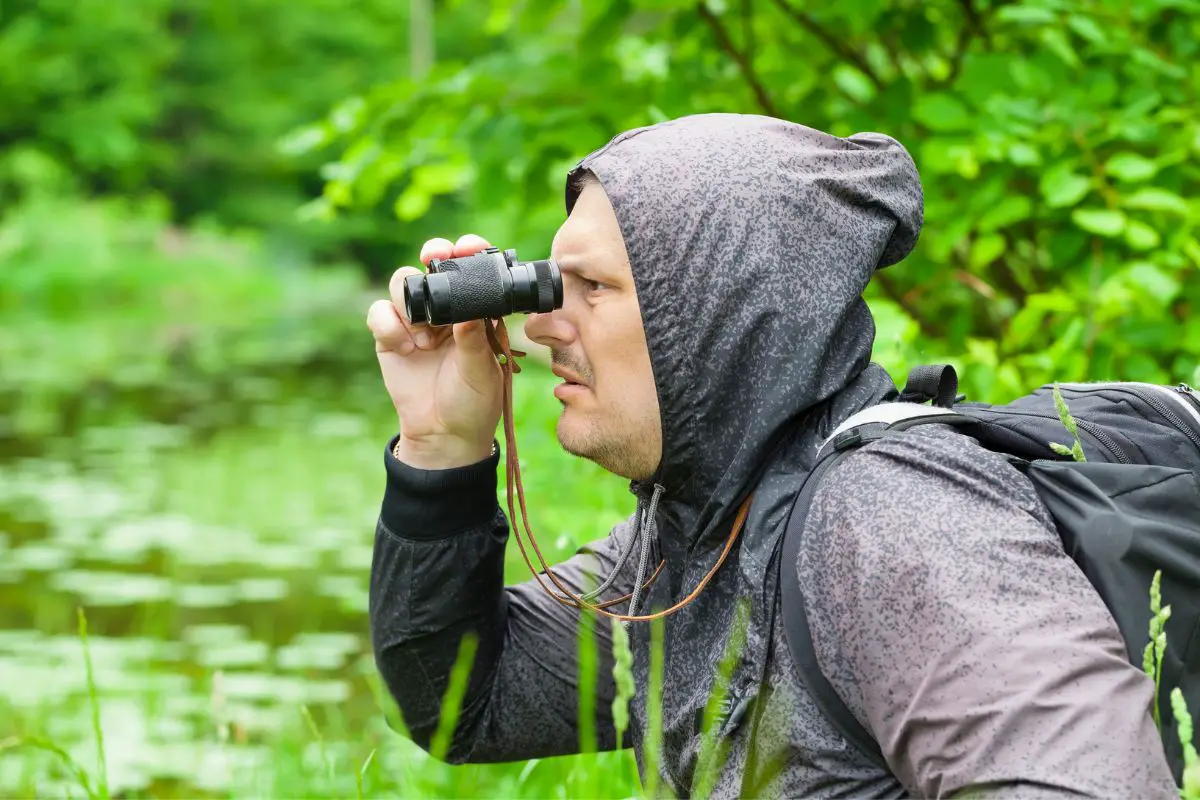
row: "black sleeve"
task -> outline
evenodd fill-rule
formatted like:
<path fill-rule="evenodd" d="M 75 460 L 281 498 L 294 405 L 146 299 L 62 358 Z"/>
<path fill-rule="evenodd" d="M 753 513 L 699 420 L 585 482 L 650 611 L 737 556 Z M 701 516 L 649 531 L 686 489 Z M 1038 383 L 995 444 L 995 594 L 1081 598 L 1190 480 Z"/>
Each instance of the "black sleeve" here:
<path fill-rule="evenodd" d="M 496 501 L 498 453 L 474 465 L 448 470 L 417 470 L 394 459 L 390 445 L 385 456 L 387 482 L 376 534 L 370 589 L 370 623 L 376 663 L 414 741 L 427 751 L 438 725 L 441 704 L 463 636 L 472 631 L 478 638 L 478 649 L 447 760 L 455 763 L 511 761 L 579 752 L 579 613 L 548 597 L 533 580 L 506 588 L 503 584 L 504 553 L 509 522 Z M 627 520 L 603 539 L 579 550 L 572 558 L 552 569 L 576 593 L 594 588 L 611 571 L 624 538 L 632 533 Z M 599 750 L 616 748 L 611 712 L 614 693 L 610 628 L 603 618 L 596 626 L 597 658 L 595 728 Z M 626 594 L 634 577 L 628 566 L 606 596 Z"/>

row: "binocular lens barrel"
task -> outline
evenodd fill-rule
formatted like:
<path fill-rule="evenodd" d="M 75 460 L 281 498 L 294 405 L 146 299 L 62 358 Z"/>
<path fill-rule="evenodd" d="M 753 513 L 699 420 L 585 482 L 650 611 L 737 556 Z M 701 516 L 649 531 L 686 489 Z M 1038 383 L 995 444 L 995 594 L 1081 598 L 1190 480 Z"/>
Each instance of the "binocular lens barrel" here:
<path fill-rule="evenodd" d="M 477 254 L 460 258 L 430 261 L 428 274 L 408 276 L 404 283 L 405 310 L 410 322 L 442 325 L 478 319 L 498 318 L 514 313 L 545 313 L 561 307 L 563 300 L 562 274 L 553 259 L 524 262 L 518 261 L 515 250 L 501 251 L 491 248 Z"/>

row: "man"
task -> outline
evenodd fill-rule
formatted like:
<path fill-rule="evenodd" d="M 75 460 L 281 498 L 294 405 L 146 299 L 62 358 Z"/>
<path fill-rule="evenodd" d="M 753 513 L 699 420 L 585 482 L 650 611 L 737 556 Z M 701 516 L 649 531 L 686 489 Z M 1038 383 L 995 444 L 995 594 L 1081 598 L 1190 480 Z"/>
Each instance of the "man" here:
<path fill-rule="evenodd" d="M 567 217 L 551 248 L 565 275 L 563 308 L 529 318 L 526 334 L 551 349 L 563 408 L 557 431 L 562 447 L 632 481 L 639 513 L 554 570 L 576 593 L 590 589 L 619 567 L 606 598 L 633 592 L 643 540 L 665 568 L 636 607 L 640 613 L 667 608 L 691 592 L 716 561 L 742 500 L 754 497 L 735 551 L 696 600 L 665 619 L 661 785 L 678 796 L 693 790 L 703 709 L 740 600 L 749 602 L 749 625 L 717 732 L 730 747 L 714 783 L 716 796 L 942 796 L 967 791 L 986 796 L 1177 796 L 1150 713 L 1153 685 L 1126 658 L 1118 629 L 1090 584 L 1062 549 L 1051 519 L 1025 477 L 963 435 L 933 424 L 863 447 L 829 475 L 813 503 L 799 559 L 783 569 L 799 570 L 821 670 L 884 751 L 890 770 L 879 769 L 838 735 L 799 683 L 783 632 L 775 555 L 793 502 L 822 441 L 848 416 L 897 393 L 885 371 L 870 362 L 874 327 L 862 293 L 874 271 L 903 259 L 915 243 L 924 215 L 916 167 L 899 143 L 877 133 L 838 138 L 778 119 L 704 114 L 627 132 L 582 160 L 568 176 Z M 500 414 L 500 372 L 478 322 L 438 330 L 409 326 L 397 307 L 404 268 L 369 314 L 385 381 L 400 418 L 400 436 L 391 443 L 372 574 L 371 619 L 377 663 L 417 742 L 428 747 L 460 638 L 473 630 L 481 642 L 449 758 L 453 761 L 501 761 L 570 753 L 577 747 L 576 613 L 547 597 L 534 582 L 501 586 L 507 520 L 497 504 L 493 439 Z M 635 681 L 632 741 L 642 766 L 649 664 L 649 628 L 631 623 Z M 427 243 L 422 259 L 472 253 L 486 244 L 471 236 Z M 614 687 L 602 678 L 596 713 L 601 748 L 617 747 L 608 710 Z M 914 508 L 928 525 L 912 525 Z"/>

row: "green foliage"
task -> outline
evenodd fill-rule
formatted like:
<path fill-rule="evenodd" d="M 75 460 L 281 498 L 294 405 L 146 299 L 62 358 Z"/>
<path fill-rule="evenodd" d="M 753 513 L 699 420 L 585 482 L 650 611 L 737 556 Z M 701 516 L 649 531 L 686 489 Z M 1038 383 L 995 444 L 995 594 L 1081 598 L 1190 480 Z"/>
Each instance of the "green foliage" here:
<path fill-rule="evenodd" d="M 620 745 L 628 728 L 629 718 L 629 703 L 634 695 L 634 681 L 632 669 L 632 654 L 627 633 L 624 624 L 616 620 L 610 620 L 613 652 L 613 676 L 616 689 L 612 705 L 612 711 L 615 733 L 615 741 Z"/>
<path fill-rule="evenodd" d="M 438 760 L 445 760 L 450 751 L 453 734 L 456 728 L 478 644 L 477 637 L 471 632 L 463 636 L 442 704 L 438 727 L 431 742 L 430 751 L 431 756 Z"/>
<path fill-rule="evenodd" d="M 722 725 L 732 710 L 728 706 L 728 688 L 731 677 L 743 654 L 750 621 L 749 603 L 742 598 L 735 608 L 735 616 L 722 658 L 716 666 L 715 678 L 704 709 L 700 751 L 697 758 L 696 777 L 693 783 L 693 795 L 704 799 L 710 795 L 721 768 L 725 765 L 731 745 L 731 740 L 720 735 Z"/>
<path fill-rule="evenodd" d="M 1200 800 L 1200 761 L 1194 743 L 1194 731 L 1192 718 L 1180 689 L 1176 686 L 1170 694 L 1171 704 L 1180 740 L 1183 744 L 1184 766 L 1180 796 L 1185 800 Z"/>
<path fill-rule="evenodd" d="M 1161 569 L 1155 572 L 1150 589 L 1150 603 L 1152 615 L 1149 625 L 1149 640 L 1143 652 L 1143 670 L 1154 680 L 1155 690 L 1153 714 L 1156 726 L 1161 730 L 1159 699 L 1163 658 L 1166 646 L 1165 622 L 1170 618 L 1171 606 L 1162 606 L 1161 589 Z"/>
<path fill-rule="evenodd" d="M 1152 616 L 1149 625 L 1149 641 L 1144 649 L 1143 669 L 1155 684 L 1153 715 L 1156 726 L 1162 732 L 1159 706 L 1163 657 L 1168 643 L 1164 624 L 1170 619 L 1171 607 L 1162 605 L 1161 586 L 1161 570 L 1157 570 L 1153 578 L 1150 589 L 1150 605 Z M 1176 686 L 1170 691 L 1169 699 L 1183 751 L 1184 765 L 1180 795 L 1185 800 L 1200 800 L 1200 759 L 1195 748 L 1193 720 L 1181 690 Z"/>
<path fill-rule="evenodd" d="M 1061 393 L 1060 386 L 1056 382 L 1053 387 L 1053 396 L 1057 412 L 1064 426 L 1073 438 L 1073 443 L 1070 447 L 1054 442 L 1049 445 L 1054 452 L 1060 455 L 1072 457 L 1076 462 L 1083 462 L 1087 460 L 1082 448 L 1082 443 L 1078 435 L 1077 424 L 1070 411 Z"/>
<path fill-rule="evenodd" d="M 92 729 L 96 738 L 98 783 L 97 796 L 102 800 L 106 800 L 110 797 L 107 775 L 107 761 L 105 755 L 103 732 L 100 720 L 100 708 L 98 692 L 93 671 L 93 666 L 88 642 L 86 617 L 83 608 L 77 609 L 78 631 L 82 646 L 90 704 Z"/>
<path fill-rule="evenodd" d="M 646 796 L 652 798 L 658 797 L 659 781 L 659 771 L 662 758 L 663 725 L 662 714 L 663 680 L 665 665 L 664 637 L 665 625 L 662 617 L 649 622 L 650 630 L 650 655 L 649 672 L 645 713 L 647 721 L 645 735 L 642 742 L 645 763 L 644 770 L 645 778 L 644 787 Z"/>
<path fill-rule="evenodd" d="M 356 122 L 335 136 L 343 155 L 327 167 L 322 212 L 392 205 L 401 221 L 420 226 L 435 220 L 442 236 L 472 230 L 534 254 L 545 251 L 561 217 L 564 168 L 620 131 L 692 112 L 725 111 L 772 114 L 843 135 L 862 130 L 882 130 L 907 144 L 923 174 L 927 222 L 918 249 L 905 263 L 878 276 L 868 294 L 880 326 L 878 357 L 897 374 L 919 361 L 949 360 L 958 366 L 969 394 L 1001 402 L 1048 381 L 1122 378 L 1166 383 L 1191 377 L 1200 365 L 1200 327 L 1193 309 L 1200 294 L 1200 202 L 1200 103 L 1200 5 L 1194 3 L 1043 0 L 906 3 L 869 0 L 806 7 L 792 0 L 684 3 L 671 0 L 573 3 L 539 0 L 530 3 L 452 4 L 438 13 L 438 60 L 426 77 L 385 83 L 353 100 Z M 338 111 L 322 125 L 327 131 L 346 113 Z"/>
<path fill-rule="evenodd" d="M 375 250 L 397 245 L 395 229 L 384 213 L 352 215 L 333 226 L 304 225 L 294 212 L 320 187 L 320 156 L 297 158 L 291 131 L 373 82 L 408 74 L 409 64 L 402 42 L 408 29 L 408 4 L 374 0 L 346 4 L 333 0 L 140 0 L 128 3 L 105 0 L 5 0 L 0 13 L 0 211 L 33 194 L 85 192 L 165 199 L 176 222 L 214 219 L 226 226 L 270 230 L 273 243 L 286 253 L 317 249 L 324 253 L 340 243 L 354 243 L 360 256 L 382 262 Z M 311 135 L 303 143 L 310 148 L 323 144 Z"/>
<path fill-rule="evenodd" d="M 211 225 L 185 229 L 169 224 L 163 204 L 110 199 L 86 202 L 45 197 L 22 202 L 0 220 L 0 358 L 7 380 L 0 383 L 0 431 L 28 438 L 54 434 L 73 414 L 113 414 L 104 402 L 149 395 L 157 410 L 203 407 L 215 415 L 230 410 L 226 402 L 262 390 L 253 380 L 330 360 L 357 368 L 375 368 L 371 346 L 348 348 L 347 343 L 364 337 L 365 284 L 358 272 L 341 265 L 315 270 L 302 265 L 272 262 L 259 235 L 231 233 Z M 205 424 L 223 424 L 229 420 L 215 416 Z"/>

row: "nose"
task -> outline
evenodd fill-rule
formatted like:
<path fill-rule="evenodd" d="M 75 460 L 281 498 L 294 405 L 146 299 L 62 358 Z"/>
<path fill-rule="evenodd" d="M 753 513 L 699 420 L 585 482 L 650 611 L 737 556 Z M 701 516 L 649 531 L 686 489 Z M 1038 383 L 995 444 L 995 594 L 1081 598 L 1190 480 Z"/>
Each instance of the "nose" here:
<path fill-rule="evenodd" d="M 576 337 L 576 332 L 574 327 L 559 310 L 545 313 L 535 313 L 528 315 L 524 328 L 526 336 L 531 340 L 541 345 L 554 349 L 560 348 L 573 343 Z"/>

